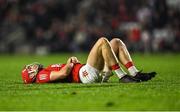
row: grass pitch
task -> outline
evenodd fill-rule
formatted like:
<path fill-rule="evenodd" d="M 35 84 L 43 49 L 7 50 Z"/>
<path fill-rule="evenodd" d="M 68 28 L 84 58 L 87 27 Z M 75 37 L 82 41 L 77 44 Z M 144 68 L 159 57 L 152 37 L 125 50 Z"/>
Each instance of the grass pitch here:
<path fill-rule="evenodd" d="M 52 84 L 32 84 L 26 85 L 22 84 L 21 77 L 21 70 L 24 65 L 32 62 L 37 61 L 45 65 L 57 63 L 62 62 L 64 63 L 71 54 L 57 54 L 59 55 L 37 56 L 27 56 L 15 55 L 11 56 L 7 55 L 0 55 L 0 110 L 92 110 L 156 110 L 180 110 L 180 69 L 179 71 L 180 63 L 180 54 L 160 54 L 148 55 L 136 54 L 132 55 L 135 63 L 139 69 L 143 69 L 143 71 L 155 71 L 159 74 L 152 80 L 147 82 L 132 84 L 128 84 L 118 83 L 118 80 L 116 76 L 114 76 L 110 79 L 110 83 L 96 84 L 71 84 L 67 83 L 63 84 L 59 83 Z M 85 52 L 84 54 L 74 55 L 80 58 L 81 62 L 85 62 L 87 55 Z"/>

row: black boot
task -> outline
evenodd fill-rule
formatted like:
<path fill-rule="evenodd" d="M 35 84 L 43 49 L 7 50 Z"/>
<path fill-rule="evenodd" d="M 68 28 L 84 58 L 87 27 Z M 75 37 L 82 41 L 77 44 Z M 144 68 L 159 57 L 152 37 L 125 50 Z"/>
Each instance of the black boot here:
<path fill-rule="evenodd" d="M 132 76 L 127 75 L 123 76 L 120 80 L 119 78 L 119 82 L 124 83 L 137 83 L 141 81 L 141 80 L 133 78 Z"/>
<path fill-rule="evenodd" d="M 154 76 L 155 78 L 156 72 L 142 73 L 141 71 L 137 73 L 133 78 L 143 81 L 146 81 L 151 80 Z"/>

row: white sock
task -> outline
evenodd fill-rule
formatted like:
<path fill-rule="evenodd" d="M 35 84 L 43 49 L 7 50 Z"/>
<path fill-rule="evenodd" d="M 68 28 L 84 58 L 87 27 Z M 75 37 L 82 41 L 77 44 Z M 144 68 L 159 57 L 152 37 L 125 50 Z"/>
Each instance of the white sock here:
<path fill-rule="evenodd" d="M 120 79 L 127 74 L 123 71 L 123 70 L 119 68 L 120 69 L 113 70 L 113 74 L 115 71 L 115 73 Z"/>
<path fill-rule="evenodd" d="M 138 72 L 139 72 L 135 66 L 132 66 L 128 68 L 128 70 L 131 76 L 135 76 L 137 73 Z"/>

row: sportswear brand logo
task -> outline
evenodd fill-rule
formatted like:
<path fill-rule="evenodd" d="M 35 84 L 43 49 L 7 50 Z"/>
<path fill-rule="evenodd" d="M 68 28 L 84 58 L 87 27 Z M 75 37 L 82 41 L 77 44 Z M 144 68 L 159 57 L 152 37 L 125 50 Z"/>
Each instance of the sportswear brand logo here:
<path fill-rule="evenodd" d="M 86 70 L 81 73 L 83 73 L 83 77 L 86 77 L 88 74 Z"/>

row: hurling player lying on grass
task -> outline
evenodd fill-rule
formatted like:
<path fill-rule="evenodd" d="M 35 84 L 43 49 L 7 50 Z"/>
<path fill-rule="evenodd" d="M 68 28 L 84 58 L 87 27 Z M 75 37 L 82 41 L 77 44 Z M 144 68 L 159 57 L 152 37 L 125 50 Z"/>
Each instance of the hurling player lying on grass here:
<path fill-rule="evenodd" d="M 66 64 L 53 64 L 45 68 L 40 64 L 36 62 L 25 66 L 23 70 L 22 71 L 22 78 L 25 84 L 26 83 L 44 83 L 55 82 L 84 83 L 105 82 L 107 82 L 110 77 L 114 74 L 118 76 L 119 80 L 119 82 L 126 83 L 133 83 L 151 80 L 156 74 L 155 72 L 145 73 L 143 73 L 137 69 L 133 62 L 125 45 L 120 39 L 116 38 L 113 39 L 109 42 L 106 38 L 102 37 L 95 44 L 91 50 L 87 59 L 87 60 L 86 64 L 81 64 L 77 58 L 75 57 L 71 57 L 68 59 Z M 120 63 L 126 67 L 129 73 L 130 74 L 125 73 L 121 67 L 120 67 L 119 63 Z"/>

